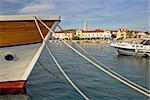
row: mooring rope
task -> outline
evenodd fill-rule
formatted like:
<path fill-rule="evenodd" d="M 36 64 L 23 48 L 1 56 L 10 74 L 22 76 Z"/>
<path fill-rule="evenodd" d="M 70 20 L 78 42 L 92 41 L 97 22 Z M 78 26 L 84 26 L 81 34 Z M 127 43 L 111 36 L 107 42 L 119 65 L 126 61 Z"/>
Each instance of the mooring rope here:
<path fill-rule="evenodd" d="M 93 64 L 94 65 L 98 68 L 102 70 L 104 72 L 116 79 L 121 82 L 135 90 L 145 95 L 146 96 L 150 97 L 150 94 L 142 90 L 130 83 L 129 83 L 115 75 L 106 70 L 100 66 L 90 59 L 81 53 L 70 45 L 63 40 L 61 41 L 74 51 L 86 60 Z M 38 18 L 38 19 L 48 30 L 54 34 L 56 33 L 48 27 L 45 23 Z"/>
<path fill-rule="evenodd" d="M 77 87 L 69 77 L 68 75 L 67 77 L 67 75 L 62 68 L 52 53 L 50 49 L 47 44 L 46 45 L 46 47 L 50 55 L 57 66 L 61 72 L 67 80 L 75 89 L 81 96 L 83 96 L 84 99 L 89 100 L 89 98 Z M 36 19 L 38 17 L 35 17 L 35 22 L 39 32 L 41 36 L 41 37 L 45 43 L 47 42 L 45 40 L 41 30 Z M 50 30 L 52 31 L 51 28 Z M 39 19 L 39 21 L 40 21 L 40 20 Z"/>
<path fill-rule="evenodd" d="M 38 60 L 37 62 L 39 63 L 42 68 L 44 68 L 45 71 L 54 76 L 58 79 L 59 77 L 60 79 L 60 77 L 53 73 L 49 70 Z"/>
<path fill-rule="evenodd" d="M 125 77 L 119 74 L 111 69 L 101 62 L 92 56 L 85 50 L 74 42 L 80 49 L 90 57 L 95 61 L 101 65 L 108 70 L 114 74 L 115 74 L 129 83 L 134 85 L 139 88 L 145 91 L 146 92 L 150 93 L 150 91 L 147 89 L 139 85 L 134 82 L 131 81 Z"/>
<path fill-rule="evenodd" d="M 88 55 L 90 57 L 95 61 L 97 62 L 105 68 L 114 74 L 118 76 L 128 82 L 128 83 L 132 84 L 141 89 L 148 93 L 150 93 L 150 91 L 147 89 L 137 84 L 136 83 L 129 80 L 125 77 L 112 70 L 104 64 L 95 58 L 91 55 L 84 49 L 75 42 L 70 38 L 69 38 L 77 47 L 78 45 L 78 48 Z M 58 26 L 62 32 L 63 31 L 65 33 L 66 33 L 59 25 Z"/>
<path fill-rule="evenodd" d="M 64 41 L 61 41 L 64 43 L 70 48 L 82 57 L 94 65 L 98 68 L 102 70 L 104 72 L 116 79 L 121 82 L 134 89 L 135 90 L 136 90 L 141 93 L 149 97 L 150 97 L 150 94 L 149 94 L 146 92 L 138 88 L 131 84 L 130 84 L 124 80 L 116 76 L 103 68 L 91 60 L 87 57 L 85 56 L 74 48 L 70 45 Z"/>

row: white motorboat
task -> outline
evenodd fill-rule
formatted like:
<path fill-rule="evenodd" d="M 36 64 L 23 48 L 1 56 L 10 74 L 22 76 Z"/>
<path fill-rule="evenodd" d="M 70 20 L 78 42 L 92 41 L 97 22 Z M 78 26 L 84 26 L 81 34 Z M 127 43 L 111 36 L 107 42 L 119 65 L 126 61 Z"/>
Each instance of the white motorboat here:
<path fill-rule="evenodd" d="M 124 41 L 120 42 L 111 42 L 110 45 L 111 46 L 115 48 L 119 54 L 126 55 L 138 56 L 136 57 L 141 56 L 146 56 L 150 57 L 150 39 L 142 39 L 141 41 L 137 42 L 130 43 L 128 42 L 122 42 Z"/>

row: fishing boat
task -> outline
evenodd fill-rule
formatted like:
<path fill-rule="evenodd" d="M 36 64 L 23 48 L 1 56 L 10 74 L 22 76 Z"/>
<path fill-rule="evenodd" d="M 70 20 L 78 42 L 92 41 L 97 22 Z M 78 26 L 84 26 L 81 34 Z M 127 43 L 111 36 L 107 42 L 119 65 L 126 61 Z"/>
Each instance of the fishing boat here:
<path fill-rule="evenodd" d="M 110 45 L 111 46 L 115 48 L 119 54 L 124 55 L 128 55 L 140 57 L 142 56 L 146 56 L 150 57 L 150 39 L 149 38 L 145 39 L 147 38 L 143 39 L 142 39 L 138 42 L 133 43 L 125 42 L 121 41 L 123 42 L 111 42 Z"/>
<path fill-rule="evenodd" d="M 0 18 L 0 94 L 13 94 L 18 92 L 24 88 L 27 80 L 32 70 L 40 55 L 46 44 L 45 42 L 49 40 L 51 36 L 51 32 L 46 29 L 43 25 L 38 19 L 39 19 L 46 24 L 53 30 L 55 29 L 60 21 L 60 16 L 34 16 L 16 15 L 1 15 Z M 44 41 L 41 37 L 38 30 L 37 25 L 38 24 L 42 32 L 43 37 L 44 35 Z"/>

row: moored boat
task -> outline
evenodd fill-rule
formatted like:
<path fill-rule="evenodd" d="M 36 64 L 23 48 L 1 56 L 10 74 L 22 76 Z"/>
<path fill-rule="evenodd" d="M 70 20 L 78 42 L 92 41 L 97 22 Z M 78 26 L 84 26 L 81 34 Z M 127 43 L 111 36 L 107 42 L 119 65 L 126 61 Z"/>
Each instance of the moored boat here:
<path fill-rule="evenodd" d="M 0 94 L 12 94 L 16 93 L 24 87 L 28 77 L 39 57 L 41 53 L 45 46 L 45 41 L 47 41 L 48 41 L 51 36 L 51 32 L 50 32 L 35 18 L 37 17 L 45 23 L 53 30 L 54 30 L 60 21 L 60 16 L 34 16 L 14 15 L 3 15 L 1 16 L 0 17 Z M 45 40 L 44 42 L 40 35 L 36 25 L 35 21 L 36 19 L 42 32 Z"/>
<path fill-rule="evenodd" d="M 138 56 L 136 57 L 146 56 L 150 57 L 150 39 L 142 39 L 140 42 L 136 43 L 121 42 L 111 42 L 110 45 L 111 46 L 115 48 L 119 54 L 125 55 Z"/>

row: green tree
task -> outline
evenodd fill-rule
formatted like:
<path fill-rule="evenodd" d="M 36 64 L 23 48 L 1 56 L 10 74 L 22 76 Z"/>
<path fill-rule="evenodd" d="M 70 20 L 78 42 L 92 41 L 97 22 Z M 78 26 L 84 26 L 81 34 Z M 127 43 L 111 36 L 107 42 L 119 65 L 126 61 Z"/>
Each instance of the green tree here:
<path fill-rule="evenodd" d="M 126 31 L 127 35 L 126 36 L 131 38 L 133 36 L 132 33 L 134 31 L 128 30 Z"/>

